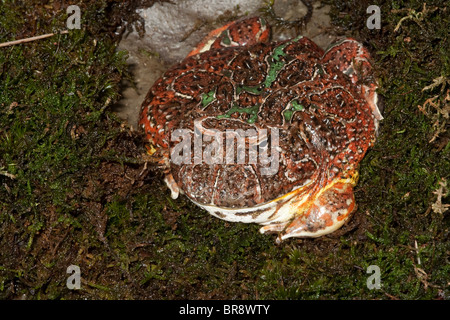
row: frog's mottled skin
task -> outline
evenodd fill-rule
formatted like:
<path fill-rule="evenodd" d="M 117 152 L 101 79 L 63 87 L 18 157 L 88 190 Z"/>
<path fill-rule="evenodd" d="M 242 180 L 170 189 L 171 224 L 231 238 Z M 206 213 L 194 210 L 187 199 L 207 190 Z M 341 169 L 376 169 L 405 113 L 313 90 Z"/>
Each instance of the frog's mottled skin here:
<path fill-rule="evenodd" d="M 166 181 L 175 199 L 180 191 L 215 216 L 231 221 L 262 223 L 261 232 L 279 232 L 278 241 L 291 237 L 317 237 L 334 231 L 343 224 L 355 208 L 353 189 L 357 179 L 357 166 L 375 140 L 378 121 L 382 119 L 377 106 L 376 82 L 373 76 L 368 51 L 356 40 L 344 39 L 333 45 L 325 52 L 309 39 L 302 37 L 279 42 L 270 43 L 268 25 L 260 18 L 252 18 L 231 23 L 211 33 L 186 59 L 169 69 L 151 88 L 142 106 L 140 122 L 150 142 L 159 148 L 166 160 Z M 173 164 L 168 156 L 178 142 L 170 139 L 174 129 L 188 129 L 194 136 L 194 121 L 198 124 L 202 134 L 207 135 L 215 129 L 224 132 L 228 129 L 266 129 L 269 134 L 273 128 L 279 129 L 279 170 L 273 175 L 262 175 L 263 164 L 211 164 L 203 163 Z"/>

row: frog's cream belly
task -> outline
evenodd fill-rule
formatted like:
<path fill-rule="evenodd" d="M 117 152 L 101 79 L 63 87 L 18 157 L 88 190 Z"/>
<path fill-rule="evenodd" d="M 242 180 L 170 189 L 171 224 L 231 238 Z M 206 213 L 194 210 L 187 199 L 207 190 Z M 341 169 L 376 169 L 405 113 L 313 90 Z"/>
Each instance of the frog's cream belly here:
<path fill-rule="evenodd" d="M 312 181 L 308 180 L 303 186 L 297 188 L 283 196 L 268 202 L 256 206 L 245 208 L 228 208 L 211 205 L 203 204 L 191 200 L 196 204 L 207 211 L 214 216 L 221 219 L 232 222 L 255 223 L 263 225 L 275 223 L 281 223 L 289 221 L 295 216 L 299 214 L 299 209 L 310 197 L 307 191 L 308 191 Z"/>
<path fill-rule="evenodd" d="M 302 186 L 297 188 L 283 196 L 271 201 L 257 206 L 246 208 L 225 208 L 212 205 L 207 205 L 192 201 L 196 204 L 207 211 L 212 215 L 221 219 L 232 222 L 255 223 L 266 226 L 260 229 L 261 233 L 278 231 L 282 231 L 286 225 L 296 217 L 303 214 L 308 208 L 308 204 L 314 203 L 324 192 L 333 187 L 338 183 L 343 184 L 356 185 L 357 173 L 346 178 L 336 179 L 323 188 L 315 194 L 311 194 L 311 188 L 314 184 L 314 180 L 309 180 Z M 309 232 L 304 230 L 301 234 L 302 237 L 318 237 L 332 232 L 340 228 L 345 223 L 345 218 L 319 231 Z M 286 234 L 285 238 L 290 237 Z"/>

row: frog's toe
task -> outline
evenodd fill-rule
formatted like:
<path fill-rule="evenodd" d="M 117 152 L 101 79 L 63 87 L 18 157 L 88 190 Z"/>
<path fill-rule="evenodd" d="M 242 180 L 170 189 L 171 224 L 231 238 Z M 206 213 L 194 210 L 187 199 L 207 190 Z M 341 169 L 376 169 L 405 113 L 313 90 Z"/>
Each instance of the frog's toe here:
<path fill-rule="evenodd" d="M 281 223 L 271 224 L 263 227 L 259 230 L 261 234 L 272 233 L 277 233 L 279 234 L 277 238 L 276 239 L 276 243 L 279 244 L 280 244 L 283 239 L 281 239 L 281 233 L 286 227 L 286 225 L 290 222 L 283 222 L 285 223 Z"/>
<path fill-rule="evenodd" d="M 263 227 L 261 227 L 259 231 L 263 234 L 270 233 L 277 233 L 282 232 L 285 228 L 287 224 L 286 222 L 282 223 L 279 223 L 267 225 Z"/>

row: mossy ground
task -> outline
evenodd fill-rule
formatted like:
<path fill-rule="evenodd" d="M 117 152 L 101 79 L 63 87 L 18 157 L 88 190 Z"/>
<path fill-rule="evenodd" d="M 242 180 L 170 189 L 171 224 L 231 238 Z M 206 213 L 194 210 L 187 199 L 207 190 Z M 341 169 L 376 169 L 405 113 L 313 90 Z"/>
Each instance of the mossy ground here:
<path fill-rule="evenodd" d="M 76 299 L 87 298 L 114 299 L 210 299 L 448 299 L 450 277 L 449 211 L 444 212 L 449 190 L 438 183 L 450 180 L 450 137 L 448 129 L 448 92 L 450 84 L 445 82 L 423 91 L 436 79 L 450 79 L 449 9 L 447 1 L 429 1 L 424 8 L 422 1 L 335 1 L 331 2 L 333 23 L 339 32 L 365 41 L 372 52 L 384 99 L 385 109 L 378 142 L 361 163 L 360 180 L 355 190 L 359 207 L 350 223 L 333 235 L 317 239 L 292 239 L 275 246 L 274 237 L 259 235 L 257 225 L 233 224 L 213 218 L 183 197 L 173 201 L 157 170 L 147 168 L 139 160 L 145 149 L 142 136 L 124 127 L 108 107 L 119 98 L 119 80 L 127 76 L 124 53 L 115 51 L 117 39 L 112 36 L 121 14 L 132 7 L 106 0 L 83 2 L 83 29 L 37 41 L 0 49 L 0 299 Z M 63 29 L 67 15 L 57 1 L 24 2 L 4 2 L 0 8 L 0 43 Z M 382 27 L 379 31 L 366 29 L 367 8 L 371 3 L 381 6 Z M 79 265 L 82 277 L 82 290 L 69 290 L 66 286 L 68 265 Z M 381 289 L 367 289 L 367 267 L 376 264 L 381 270 Z M 425 101 L 437 96 L 433 101 L 440 109 Z"/>

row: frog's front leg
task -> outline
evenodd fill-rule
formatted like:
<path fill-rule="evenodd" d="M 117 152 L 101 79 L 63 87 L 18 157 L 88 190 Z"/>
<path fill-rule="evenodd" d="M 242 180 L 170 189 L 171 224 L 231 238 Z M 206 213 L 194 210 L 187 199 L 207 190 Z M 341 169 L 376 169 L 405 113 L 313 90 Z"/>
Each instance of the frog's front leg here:
<path fill-rule="evenodd" d="M 177 199 L 181 191 L 178 185 L 174 179 L 172 175 L 172 174 L 169 173 L 165 175 L 164 181 L 170 190 L 172 199 Z"/>
<path fill-rule="evenodd" d="M 335 184 L 319 194 L 306 210 L 300 210 L 303 212 L 287 223 L 281 224 L 268 225 L 260 229 L 261 233 L 272 232 L 280 232 L 277 242 L 284 240 L 291 237 L 318 237 L 333 232 L 341 227 L 350 216 L 350 215 L 356 208 L 354 196 L 351 183 L 339 183 Z"/>
<path fill-rule="evenodd" d="M 322 60 L 326 70 L 332 75 L 336 70 L 339 70 L 349 77 L 349 78 L 354 85 L 359 88 L 363 97 L 367 102 L 376 120 L 376 126 L 378 126 L 378 121 L 383 119 L 381 112 L 382 110 L 377 93 L 378 84 L 374 76 L 371 61 L 370 54 L 366 48 L 359 42 L 351 38 L 346 38 L 330 46 L 325 53 Z"/>
<path fill-rule="evenodd" d="M 197 45 L 195 49 L 190 52 L 188 56 L 190 56 L 204 52 L 209 50 L 227 47 L 248 46 L 263 42 L 267 42 L 270 37 L 270 28 L 262 17 L 252 17 L 231 22 L 219 28 L 212 31 Z"/>

